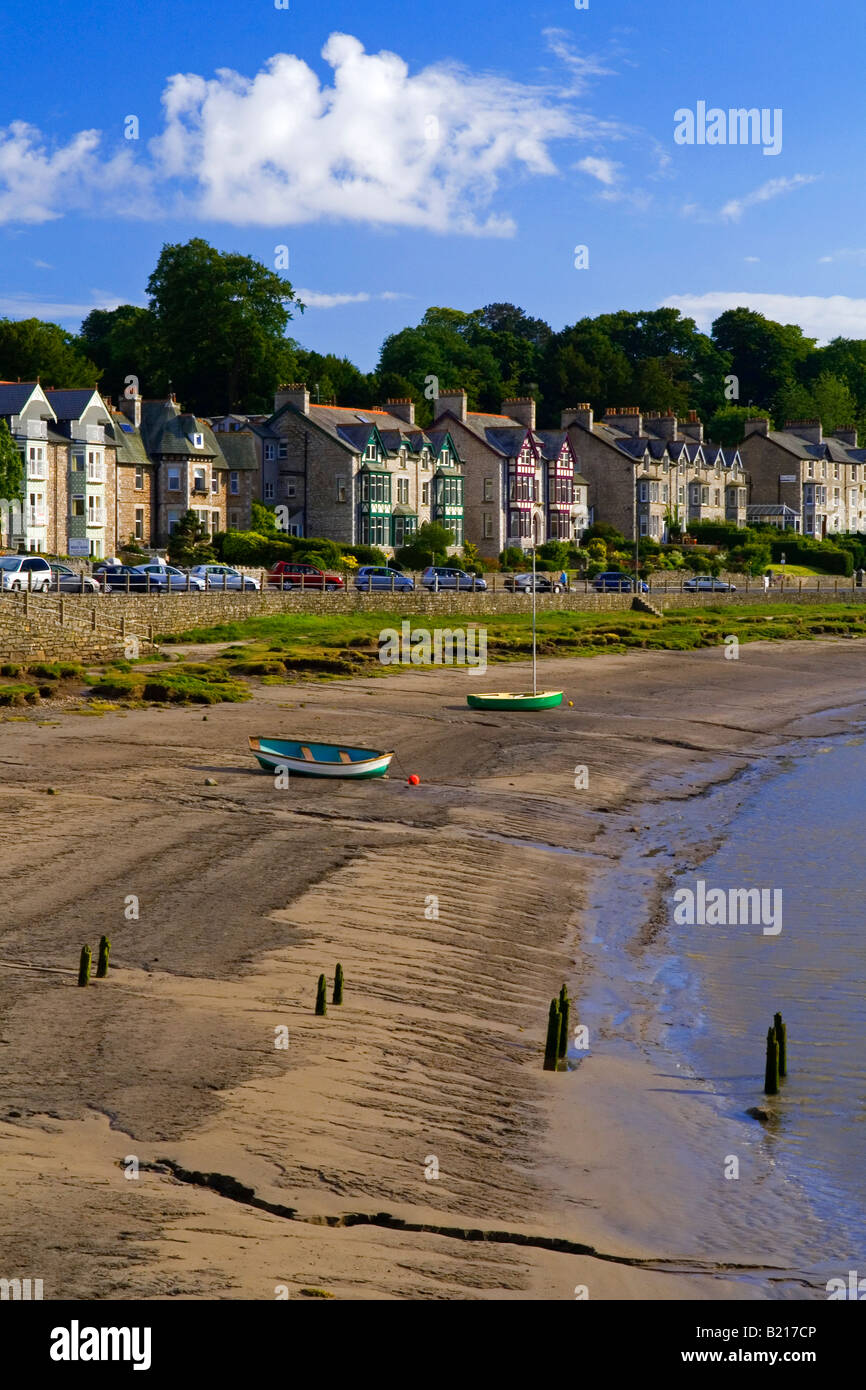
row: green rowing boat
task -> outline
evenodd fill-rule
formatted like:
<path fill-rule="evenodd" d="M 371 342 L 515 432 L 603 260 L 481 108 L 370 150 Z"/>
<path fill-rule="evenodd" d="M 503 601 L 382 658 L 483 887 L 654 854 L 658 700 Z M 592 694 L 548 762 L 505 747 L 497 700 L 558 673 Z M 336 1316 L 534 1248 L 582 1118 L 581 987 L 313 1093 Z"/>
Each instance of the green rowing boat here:
<path fill-rule="evenodd" d="M 560 691 L 544 691 L 536 693 L 476 693 L 467 695 L 467 702 L 470 707 L 478 709 L 533 710 L 556 707 L 561 704 L 564 692 Z"/>

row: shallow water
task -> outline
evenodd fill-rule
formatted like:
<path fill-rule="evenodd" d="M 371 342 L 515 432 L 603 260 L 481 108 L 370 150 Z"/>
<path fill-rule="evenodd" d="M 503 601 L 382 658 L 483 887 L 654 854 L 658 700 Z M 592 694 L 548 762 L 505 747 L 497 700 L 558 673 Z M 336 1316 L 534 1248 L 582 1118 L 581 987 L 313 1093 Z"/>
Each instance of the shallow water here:
<path fill-rule="evenodd" d="M 717 1149 L 722 1125 L 736 1124 L 743 1176 L 735 1198 L 708 1191 L 705 1210 L 689 1214 L 697 1247 L 717 1254 L 729 1238 L 752 1250 L 785 1255 L 820 1297 L 825 1279 L 857 1268 L 866 1275 L 866 904 L 860 846 L 866 814 L 866 740 L 851 734 L 798 741 L 775 756 L 761 756 L 743 777 L 722 783 L 702 796 L 654 807 L 652 828 L 627 848 L 615 874 L 599 884 L 584 940 L 591 968 L 591 991 L 581 1015 L 601 1047 L 637 1046 L 657 1064 L 691 1078 L 711 1099 L 705 1133 L 691 1139 L 696 1164 Z M 695 886 L 699 878 L 710 888 L 779 888 L 782 892 L 782 931 L 765 936 L 761 924 L 729 925 L 676 924 L 674 889 Z M 788 1029 L 789 1074 L 778 1098 L 763 1097 L 766 1032 L 779 1009 Z M 744 1117 L 753 1105 L 770 1112 L 766 1127 Z M 660 872 L 669 876 L 656 900 Z M 700 860 L 713 840 L 719 846 Z"/>
<path fill-rule="evenodd" d="M 859 1262 L 866 1274 L 866 908 L 862 851 L 866 803 L 866 748 L 859 739 L 820 740 L 778 777 L 760 779 L 737 815 L 723 846 L 696 871 L 678 878 L 678 885 L 691 886 L 699 876 L 711 887 L 778 887 L 782 893 L 782 929 L 778 936 L 764 935 L 760 925 L 670 926 L 666 938 L 691 975 L 681 1006 L 688 1000 L 696 1006 L 693 1019 L 676 1019 L 671 1038 L 731 1108 L 759 1103 L 770 1110 L 776 1161 L 802 1185 L 814 1210 L 825 1225 L 825 1257 L 838 1257 L 846 1270 Z M 755 1077 L 762 1078 L 766 1033 L 776 1009 L 784 1014 L 788 1037 L 788 1076 L 777 1099 L 755 1099 Z M 670 963 L 665 968 L 671 985 L 684 974 Z"/>

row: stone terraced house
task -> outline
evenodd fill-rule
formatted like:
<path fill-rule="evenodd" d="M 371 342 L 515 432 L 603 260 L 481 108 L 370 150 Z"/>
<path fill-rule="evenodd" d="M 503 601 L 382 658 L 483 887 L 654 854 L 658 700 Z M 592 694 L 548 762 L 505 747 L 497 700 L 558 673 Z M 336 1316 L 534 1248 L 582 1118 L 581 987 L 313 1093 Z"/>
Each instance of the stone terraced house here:
<path fill-rule="evenodd" d="M 305 384 L 282 386 L 275 395 L 275 411 L 262 428 L 262 499 L 285 510 L 285 527 L 294 535 L 325 537 L 347 545 L 372 544 L 389 553 L 402 546 L 422 523 L 439 522 L 453 531 L 457 547 L 464 539 L 463 461 L 447 426 L 423 430 L 415 424 L 412 400 L 392 400 L 377 409 L 312 404 Z"/>
<path fill-rule="evenodd" d="M 108 408 L 96 390 L 44 390 L 38 382 L 24 383 L 0 383 L 0 412 L 23 455 L 24 476 L 20 498 L 5 499 L 0 526 L 0 541 L 5 548 L 96 559 L 111 554 L 116 540 L 115 447 L 105 434 L 109 419 Z"/>
<path fill-rule="evenodd" d="M 611 524 L 629 539 L 635 534 L 666 542 L 672 524 L 677 524 L 685 531 L 693 521 L 727 521 L 744 527 L 748 500 L 748 480 L 739 451 L 703 441 L 703 426 L 693 411 L 684 422 L 671 413 L 644 416 L 637 407 L 608 410 L 602 422 L 595 422 L 592 406 L 585 404 L 562 411 L 561 424 L 570 439 L 581 474 L 588 479 L 592 520 Z"/>
<path fill-rule="evenodd" d="M 578 540 L 589 523 L 587 480 L 579 473 L 574 450 L 564 430 L 537 430 L 535 424 L 536 401 L 528 397 L 502 401 L 502 413 L 468 412 L 466 391 L 458 390 L 438 394 L 434 429 L 450 431 L 465 462 L 466 534 L 484 556 L 495 557 L 507 546 L 531 549 L 534 534 L 538 544 L 550 539 Z"/>
<path fill-rule="evenodd" d="M 787 421 L 784 430 L 774 431 L 765 417 L 745 421 L 745 438 L 739 449 L 751 477 L 750 512 L 752 519 L 787 525 L 809 537 L 822 539 L 835 533 L 866 531 L 866 450 L 857 447 L 857 433 L 853 426 L 841 427 L 825 439 L 820 420 Z M 759 512 L 757 507 L 774 509 Z"/>

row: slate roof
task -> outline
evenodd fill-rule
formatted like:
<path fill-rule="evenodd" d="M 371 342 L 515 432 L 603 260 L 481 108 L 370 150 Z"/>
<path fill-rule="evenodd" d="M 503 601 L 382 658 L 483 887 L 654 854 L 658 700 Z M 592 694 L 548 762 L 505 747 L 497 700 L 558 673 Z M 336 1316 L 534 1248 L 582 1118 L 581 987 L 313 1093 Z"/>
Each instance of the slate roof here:
<path fill-rule="evenodd" d="M 269 438 L 277 437 L 271 426 L 283 413 L 290 412 L 310 421 L 341 447 L 355 454 L 363 452 L 374 425 L 389 455 L 395 455 L 403 445 L 417 454 L 426 446 L 438 454 L 448 432 L 444 428 L 427 433 L 420 426 L 412 425 L 387 411 L 370 407 L 329 406 L 311 404 L 307 416 L 287 403 L 272 416 L 265 427 L 255 428 L 255 432 Z M 217 435 L 220 440 L 233 437 L 233 431 Z"/>
<path fill-rule="evenodd" d="M 0 382 L 0 416 L 19 415 L 39 386 L 37 382 L 23 383 Z"/>
<path fill-rule="evenodd" d="M 220 432 L 219 439 L 220 449 L 230 471 L 258 471 L 259 461 L 254 435 L 250 430 Z"/>
<path fill-rule="evenodd" d="M 87 389 L 58 389 L 46 390 L 45 394 L 59 420 L 80 420 L 90 404 L 95 403 L 101 412 L 101 417 L 108 418 L 107 408 L 95 388 Z"/>
<path fill-rule="evenodd" d="M 181 412 L 176 403 L 170 400 L 146 400 L 142 402 L 142 434 L 148 454 L 152 456 L 169 455 L 178 455 L 205 461 L 210 460 L 215 468 L 223 470 L 227 467 L 215 434 L 206 420 Z M 194 433 L 202 433 L 204 447 L 200 449 L 193 446 L 192 437 Z"/>
<path fill-rule="evenodd" d="M 134 429 L 124 413 L 113 409 L 110 412 L 110 424 L 105 427 L 106 440 L 115 445 L 117 452 L 116 456 L 118 464 L 151 465 L 140 431 Z"/>

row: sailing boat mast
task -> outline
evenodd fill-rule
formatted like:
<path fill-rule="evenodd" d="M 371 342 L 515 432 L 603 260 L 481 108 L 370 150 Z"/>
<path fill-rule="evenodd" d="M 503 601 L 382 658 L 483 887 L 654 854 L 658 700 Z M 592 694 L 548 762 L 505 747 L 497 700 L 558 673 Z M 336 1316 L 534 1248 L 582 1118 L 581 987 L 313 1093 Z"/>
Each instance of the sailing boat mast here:
<path fill-rule="evenodd" d="M 537 695 L 537 668 L 536 645 L 536 524 L 537 518 L 533 512 L 532 525 L 533 555 L 532 570 L 532 665 L 533 695 Z"/>

